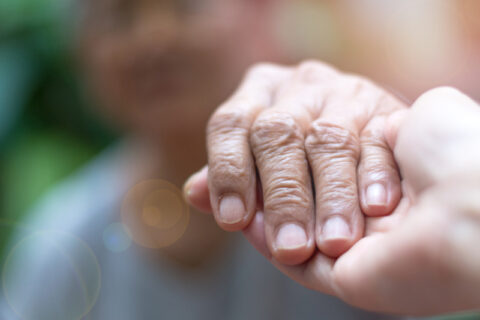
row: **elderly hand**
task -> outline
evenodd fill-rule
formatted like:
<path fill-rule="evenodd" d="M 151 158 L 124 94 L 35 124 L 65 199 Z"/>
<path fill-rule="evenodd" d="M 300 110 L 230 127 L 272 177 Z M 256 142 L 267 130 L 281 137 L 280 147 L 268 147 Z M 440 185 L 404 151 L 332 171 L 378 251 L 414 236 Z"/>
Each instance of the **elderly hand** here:
<path fill-rule="evenodd" d="M 451 88 L 439 88 L 426 93 L 416 101 L 411 110 L 398 112 L 390 117 L 384 134 L 394 150 L 403 178 L 404 195 L 399 205 L 391 215 L 382 217 L 367 217 L 364 237 L 338 259 L 332 259 L 317 251 L 311 260 L 299 266 L 286 266 L 275 260 L 269 252 L 264 227 L 264 214 L 261 210 L 244 233 L 254 246 L 282 271 L 298 282 L 310 288 L 336 296 L 353 305 L 369 310 L 410 315 L 430 315 L 442 313 L 480 309 L 480 253 L 478 249 L 480 235 L 480 107 L 468 97 Z M 208 197 L 205 171 L 195 177 L 191 183 L 196 195 L 194 200 Z"/>
<path fill-rule="evenodd" d="M 307 62 L 293 68 L 265 64 L 252 68 L 235 94 L 214 113 L 208 125 L 208 182 L 211 208 L 219 225 L 229 231 L 243 230 L 252 221 L 259 203 L 263 204 L 266 243 L 270 252 L 278 262 L 292 265 L 302 263 L 312 256 L 316 245 L 321 252 L 330 257 L 338 257 L 364 236 L 365 216 L 381 216 L 389 214 L 396 207 L 401 196 L 400 179 L 395 162 L 383 134 L 386 116 L 407 107 L 387 92 L 362 77 L 342 73 L 322 63 Z M 206 210 L 210 209 L 208 201 L 191 193 L 191 180 L 186 187 L 191 202 Z"/>

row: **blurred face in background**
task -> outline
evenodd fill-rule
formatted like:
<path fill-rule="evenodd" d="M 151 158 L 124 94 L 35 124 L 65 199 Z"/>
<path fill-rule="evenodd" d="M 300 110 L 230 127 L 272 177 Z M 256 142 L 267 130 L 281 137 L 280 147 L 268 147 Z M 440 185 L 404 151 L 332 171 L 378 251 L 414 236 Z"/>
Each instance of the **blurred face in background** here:
<path fill-rule="evenodd" d="M 269 12 L 274 1 L 264 0 L 90 0 L 82 23 L 81 38 L 82 51 L 92 85 L 107 111 L 107 115 L 128 128 L 153 139 L 164 139 L 179 138 L 197 133 L 202 134 L 209 115 L 234 89 L 246 68 L 251 64 L 263 60 L 279 60 L 279 51 L 269 31 Z"/>
<path fill-rule="evenodd" d="M 476 83 L 480 69 L 480 33 L 479 14 L 480 0 L 439 1 L 431 0 L 388 1 L 384 0 L 341 0 L 337 1 L 291 0 L 80 0 L 89 2 L 82 32 L 83 53 L 93 85 L 107 110 L 106 114 L 137 132 L 156 139 L 197 135 L 201 138 L 208 116 L 233 90 L 247 67 L 258 61 L 285 62 L 286 55 L 296 59 L 315 58 L 331 63 L 342 69 L 368 76 L 412 100 L 424 91 L 438 85 L 453 85 L 478 99 L 480 95 Z"/>

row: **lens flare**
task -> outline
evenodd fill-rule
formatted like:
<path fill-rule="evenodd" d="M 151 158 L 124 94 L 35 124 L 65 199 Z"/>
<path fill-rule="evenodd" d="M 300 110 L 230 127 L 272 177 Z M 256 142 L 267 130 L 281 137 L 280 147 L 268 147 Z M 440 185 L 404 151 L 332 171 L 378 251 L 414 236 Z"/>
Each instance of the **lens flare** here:
<path fill-rule="evenodd" d="M 101 274 L 98 262 L 94 254 L 87 244 L 77 237 L 66 233 L 48 230 L 31 233 L 16 244 L 10 251 L 3 266 L 2 275 L 3 288 L 6 300 L 11 308 L 23 320 L 50 319 L 59 319 L 74 320 L 81 319 L 90 312 L 98 298 L 101 284 Z"/>
<path fill-rule="evenodd" d="M 189 208 L 183 199 L 181 190 L 174 185 L 164 180 L 148 180 L 135 185 L 125 196 L 122 207 L 122 221 L 127 228 L 133 240 L 140 245 L 149 248 L 160 248 L 170 246 L 182 237 L 188 225 L 190 217 Z"/>

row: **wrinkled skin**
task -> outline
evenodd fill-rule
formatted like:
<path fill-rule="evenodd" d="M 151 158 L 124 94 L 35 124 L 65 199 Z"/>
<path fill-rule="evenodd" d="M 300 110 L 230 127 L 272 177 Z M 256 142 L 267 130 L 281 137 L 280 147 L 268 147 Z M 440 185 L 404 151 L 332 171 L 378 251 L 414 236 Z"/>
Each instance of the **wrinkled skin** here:
<path fill-rule="evenodd" d="M 480 240 L 480 148 L 480 107 L 472 100 L 452 88 L 439 88 L 427 92 L 418 99 L 410 110 L 397 112 L 388 118 L 385 136 L 394 153 L 403 177 L 402 183 L 404 194 L 398 206 L 391 215 L 382 217 L 366 217 L 365 236 L 338 259 L 332 259 L 318 251 L 306 263 L 296 266 L 287 266 L 278 262 L 269 252 L 263 226 L 266 222 L 266 214 L 259 210 L 250 226 L 245 230 L 246 237 L 275 265 L 293 279 L 310 288 L 334 295 L 355 306 L 376 311 L 413 315 L 429 315 L 450 312 L 480 309 L 480 253 L 476 248 Z M 190 180 L 187 186 L 194 189 L 192 201 L 208 197 L 206 169 Z"/>
<path fill-rule="evenodd" d="M 383 135 L 386 117 L 393 112 L 405 109 L 405 105 L 383 90 L 364 78 L 342 73 L 322 63 L 310 61 L 295 67 L 285 67 L 265 64 L 253 67 L 247 74 L 242 85 L 230 99 L 217 109 L 211 118 L 207 129 L 210 199 L 215 217 L 220 226 L 230 231 L 243 229 L 250 223 L 255 213 L 257 201 L 257 180 L 262 189 L 266 240 L 270 253 L 280 262 L 293 265 L 301 263 L 310 258 L 316 247 L 327 256 L 338 257 L 364 236 L 365 216 L 382 216 L 391 213 L 401 197 L 400 179 L 395 162 Z"/>

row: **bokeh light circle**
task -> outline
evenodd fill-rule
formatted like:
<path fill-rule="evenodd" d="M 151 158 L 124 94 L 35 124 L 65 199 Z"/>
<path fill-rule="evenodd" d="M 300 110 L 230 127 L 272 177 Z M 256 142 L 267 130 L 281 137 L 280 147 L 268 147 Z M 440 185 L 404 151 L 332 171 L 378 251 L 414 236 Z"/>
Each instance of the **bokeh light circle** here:
<path fill-rule="evenodd" d="M 139 245 L 149 248 L 160 248 L 170 246 L 182 237 L 187 228 L 190 218 L 189 206 L 184 202 L 181 190 L 174 185 L 164 180 L 147 180 L 139 183 L 129 190 L 124 199 L 122 206 L 122 219 L 123 223 L 127 228 L 132 239 Z"/>
<path fill-rule="evenodd" d="M 95 304 L 99 295 L 101 283 L 101 271 L 96 257 L 88 245 L 78 237 L 66 233 L 48 230 L 33 233 L 19 241 L 9 252 L 2 269 L 2 283 L 6 301 L 12 310 L 19 318 L 24 320 L 55 319 L 76 320 L 84 318 L 91 310 Z"/>
<path fill-rule="evenodd" d="M 109 250 L 113 252 L 118 253 L 126 251 L 130 246 L 132 241 L 130 236 L 124 225 L 121 223 L 112 223 L 104 230 L 103 235 L 103 239 L 105 247 Z"/>

